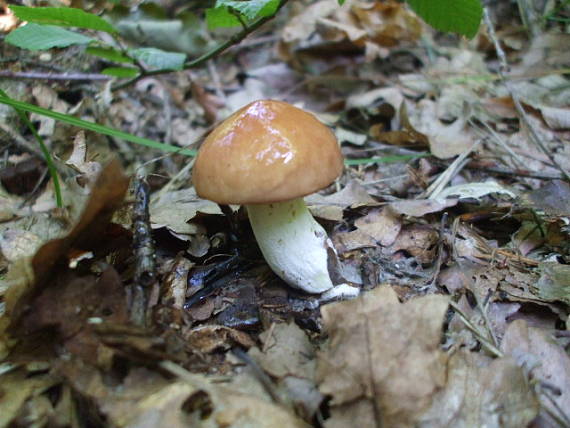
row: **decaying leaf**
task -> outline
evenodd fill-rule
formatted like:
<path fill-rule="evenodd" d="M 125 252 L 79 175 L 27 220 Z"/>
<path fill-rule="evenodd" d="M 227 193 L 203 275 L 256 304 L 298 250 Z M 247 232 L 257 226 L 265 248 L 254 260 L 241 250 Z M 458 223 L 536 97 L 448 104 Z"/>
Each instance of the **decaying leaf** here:
<path fill-rule="evenodd" d="M 250 355 L 258 361 L 265 371 L 275 377 L 281 378 L 290 375 L 294 375 L 298 377 L 310 379 L 314 378 L 315 363 L 313 346 L 311 345 L 307 336 L 299 327 L 294 324 L 279 324 L 261 336 L 263 343 L 263 349 L 253 348 L 250 351 Z"/>
<path fill-rule="evenodd" d="M 538 414 L 538 401 L 522 370 L 512 358 L 502 358 L 493 360 L 480 354 L 460 350 L 448 360 L 446 385 L 437 395 L 432 402 L 432 407 L 422 415 L 421 420 L 416 426 L 433 427 L 451 426 L 461 428 L 479 427 L 508 428 L 526 427 Z"/>
<path fill-rule="evenodd" d="M 570 400 L 570 358 L 565 350 L 554 341 L 550 332 L 529 326 L 524 320 L 518 320 L 510 324 L 503 339 L 502 346 L 503 351 L 514 358 L 518 364 L 528 370 L 535 379 L 540 382 L 539 391 L 542 391 L 539 395 L 542 406 L 539 426 L 548 426 L 553 423 L 552 416 L 563 420 L 569 418 Z"/>
<path fill-rule="evenodd" d="M 402 227 L 401 221 L 398 215 L 388 208 L 385 208 L 381 210 L 372 210 L 367 215 L 356 220 L 355 225 L 359 230 L 369 235 L 384 246 L 389 246 L 393 244 Z"/>
<path fill-rule="evenodd" d="M 65 163 L 83 175 L 80 184 L 86 184 L 90 185 L 94 183 L 101 171 L 101 163 L 88 160 L 87 146 L 86 142 L 85 131 L 80 131 L 73 140 L 73 151 Z"/>
<path fill-rule="evenodd" d="M 6 316 L 10 318 L 12 325 L 17 325 L 32 296 L 40 294 L 55 272 L 54 267 L 67 264 L 66 256 L 77 244 L 83 248 L 96 247 L 104 242 L 108 223 L 114 212 L 122 202 L 128 185 L 128 179 L 123 175 L 119 161 L 114 161 L 105 167 L 94 186 L 90 197 L 81 216 L 67 235 L 61 238 L 52 240 L 43 245 L 35 254 L 31 260 L 31 266 L 33 270 L 33 282 L 22 281 L 15 286 L 9 288 L 6 294 Z"/>
<path fill-rule="evenodd" d="M 197 233 L 201 230 L 199 225 L 190 222 L 198 213 L 211 214 L 223 214 L 216 203 L 206 200 L 198 198 L 193 188 L 188 188 L 182 190 L 174 191 L 164 194 L 151 202 L 150 209 L 151 226 L 154 228 L 166 227 L 174 233 L 180 238 L 189 239 L 189 236 Z"/>
<path fill-rule="evenodd" d="M 326 427 L 338 427 L 350 425 L 353 420 L 369 421 L 363 426 L 411 427 L 429 407 L 435 394 L 445 383 L 445 364 L 447 357 L 439 348 L 443 318 L 448 306 L 447 298 L 443 296 L 427 296 L 401 304 L 391 287 L 382 286 L 353 301 L 331 304 L 322 309 L 324 326 L 330 337 L 329 342 L 318 355 L 317 375 L 321 392 L 332 396 L 331 407 L 331 419 L 327 422 Z"/>
<path fill-rule="evenodd" d="M 356 180 L 350 182 L 340 191 L 327 196 L 324 196 L 317 193 L 310 195 L 305 199 L 311 212 L 314 216 L 328 220 L 333 220 L 338 221 L 342 219 L 344 210 L 349 206 L 356 207 L 375 203 L 375 201 L 361 185 Z"/>

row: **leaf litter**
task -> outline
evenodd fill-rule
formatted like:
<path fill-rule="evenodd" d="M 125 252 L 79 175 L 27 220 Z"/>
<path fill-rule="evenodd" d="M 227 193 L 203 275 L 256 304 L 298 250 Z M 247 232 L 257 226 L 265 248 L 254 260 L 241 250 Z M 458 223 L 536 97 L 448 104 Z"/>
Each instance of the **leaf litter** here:
<path fill-rule="evenodd" d="M 570 191 L 561 169 L 570 169 L 567 31 L 555 22 L 545 23 L 535 37 L 526 35 L 515 9 L 489 5 L 512 66 L 507 76 L 521 101 L 526 120 L 544 143 L 558 166 L 531 139 L 512 97 L 502 81 L 489 32 L 483 27 L 473 42 L 432 32 L 403 3 L 323 0 L 306 6 L 294 2 L 277 20 L 204 68 L 141 79 L 134 87 L 111 93 L 110 86 L 2 83 L 3 88 L 23 100 L 166 142 L 194 148 L 215 123 L 251 100 L 270 97 L 290 101 L 314 113 L 334 129 L 349 165 L 335 185 L 306 199 L 313 214 L 325 226 L 337 250 L 345 279 L 364 290 L 358 299 L 319 305 L 318 298 L 289 289 L 264 264 L 242 209 L 221 207 L 197 197 L 190 183 L 191 162 L 179 155 L 167 156 L 32 115 L 56 155 L 67 207 L 55 209 L 52 185 L 14 114 L 1 110 L 0 140 L 12 143 L 0 171 L 0 270 L 0 426 L 209 426 L 440 427 L 547 427 L 570 426 L 569 334 Z M 220 34 L 206 32 L 192 7 L 176 9 L 168 2 L 138 6 L 132 15 L 117 5 L 111 20 L 132 44 L 135 26 L 145 34 L 146 47 L 173 46 L 192 57 L 205 52 Z M 145 173 L 150 187 L 150 232 L 154 240 L 158 281 L 148 289 L 151 320 L 147 328 L 132 324 L 129 312 L 135 298 L 132 206 L 138 203 L 128 189 L 127 175 Z M 52 62 L 73 69 L 90 60 L 95 68 L 106 64 L 64 50 L 47 54 Z M 2 44 L 2 54 L 9 58 L 16 49 Z M 44 61 L 33 52 L 30 61 Z"/>

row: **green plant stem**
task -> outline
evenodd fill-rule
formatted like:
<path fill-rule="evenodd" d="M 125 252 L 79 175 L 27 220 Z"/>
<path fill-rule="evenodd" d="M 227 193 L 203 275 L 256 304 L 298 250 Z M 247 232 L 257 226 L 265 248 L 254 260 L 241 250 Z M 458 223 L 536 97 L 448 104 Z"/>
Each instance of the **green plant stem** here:
<path fill-rule="evenodd" d="M 105 126 L 95 123 L 86 121 L 72 116 L 42 108 L 28 103 L 15 100 L 8 97 L 2 92 L 0 92 L 0 104 L 8 105 L 18 110 L 34 113 L 67 123 L 74 126 L 134 143 L 171 153 L 175 153 L 192 157 L 196 156 L 197 150 L 183 148 L 159 142 L 142 137 L 137 136 Z M 345 159 L 345 165 L 352 166 L 376 163 L 382 163 L 405 162 L 416 158 L 430 156 L 427 152 L 409 155 L 400 155 L 377 157 L 354 159 Z M 49 156 L 49 152 L 44 151 L 45 145 L 46 144 L 40 143 L 43 153 Z M 41 138 L 38 134 L 37 138 Z"/>
<path fill-rule="evenodd" d="M 212 49 L 212 50 L 193 60 L 188 62 L 184 65 L 184 69 L 190 69 L 198 67 L 220 54 L 232 46 L 238 44 L 250 34 L 267 22 L 273 19 L 282 8 L 290 0 L 281 0 L 280 4 L 273 15 L 260 18 L 255 21 L 250 25 L 246 27 L 241 31 L 230 38 L 225 42 Z M 174 71 L 170 69 L 161 69 L 144 72 L 133 78 L 123 83 L 117 85 L 112 88 L 113 91 L 125 88 L 146 77 L 168 73 L 172 73 Z"/>
<path fill-rule="evenodd" d="M 58 208 L 63 208 L 63 200 L 59 178 L 56 167 L 54 163 L 48 148 L 41 136 L 38 133 L 35 127 L 26 115 L 25 111 L 14 106 L 13 107 L 21 119 L 29 129 L 32 134 L 38 143 L 45 160 L 50 175 L 53 183 L 56 202 Z M 8 99 L 8 95 L 4 91 L 0 89 L 0 96 Z M 0 101 L 2 101 L 1 97 Z"/>
<path fill-rule="evenodd" d="M 177 153 L 188 156 L 196 156 L 196 150 L 188 149 L 158 142 L 143 137 L 139 137 L 131 134 L 108 127 L 95 123 L 83 120 L 72 116 L 46 109 L 27 103 L 15 100 L 2 95 L 0 98 L 0 103 L 8 105 L 17 109 L 34 113 L 67 123 L 81 128 L 99 133 L 156 149 L 166 152 Z"/>

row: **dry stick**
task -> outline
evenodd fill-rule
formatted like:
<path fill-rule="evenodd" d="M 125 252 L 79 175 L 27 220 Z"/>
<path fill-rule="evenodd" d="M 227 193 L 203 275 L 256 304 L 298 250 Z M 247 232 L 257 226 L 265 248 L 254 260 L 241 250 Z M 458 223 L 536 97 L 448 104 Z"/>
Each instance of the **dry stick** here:
<path fill-rule="evenodd" d="M 537 173 L 533 172 L 524 170 L 511 170 L 499 168 L 491 167 L 487 167 L 467 164 L 465 167 L 467 169 L 472 169 L 493 174 L 511 177 L 521 177 L 538 179 L 543 180 L 560 180 L 564 177 L 560 174 Z"/>
<path fill-rule="evenodd" d="M 511 155 L 516 164 L 520 166 L 526 164 L 517 153 L 513 151 L 511 147 L 503 139 L 489 124 L 487 121 L 481 121 L 489 133 L 497 143 L 499 145 L 508 153 Z M 488 136 L 473 120 L 469 119 L 469 123 L 480 136 L 487 138 Z"/>
<path fill-rule="evenodd" d="M 111 79 L 111 76 L 95 73 L 82 73 L 66 72 L 62 73 L 44 72 L 24 72 L 0 71 L 0 78 L 15 79 L 25 79 L 48 80 L 60 80 L 69 81 L 73 80 L 88 81 L 106 81 Z"/>
<path fill-rule="evenodd" d="M 469 161 L 467 158 L 480 144 L 484 140 L 478 140 L 469 148 L 456 158 L 442 174 L 422 193 L 416 199 L 424 198 L 431 199 L 436 199 L 438 195 L 442 192 L 445 187 L 452 179 L 457 174 L 465 167 Z"/>
<path fill-rule="evenodd" d="M 503 352 L 488 339 L 473 323 L 461 309 L 454 301 L 450 301 L 450 305 L 457 314 L 459 318 L 464 324 L 477 338 L 480 342 L 483 347 L 484 347 L 495 356 L 500 358 L 504 356 Z"/>
<path fill-rule="evenodd" d="M 275 17 L 279 11 L 289 0 L 282 0 L 274 14 L 270 16 L 260 18 L 226 41 L 210 51 L 184 65 L 184 69 L 190 69 L 198 67 L 225 51 L 229 48 L 239 43 L 250 34 Z M 112 88 L 113 91 L 125 88 L 144 78 L 151 76 L 170 73 L 174 70 L 163 69 L 145 72 L 127 81 Z"/>
<path fill-rule="evenodd" d="M 500 64 L 499 75 L 510 95 L 512 99 L 518 114 L 520 120 L 526 129 L 533 143 L 547 156 L 550 161 L 562 174 L 565 180 L 570 182 L 570 175 L 554 157 L 540 138 L 530 123 L 517 93 L 514 89 L 509 79 L 507 79 L 506 74 L 509 70 L 509 66 L 504 52 L 497 38 L 494 27 L 489 15 L 488 8 L 484 7 L 484 19 L 488 29 L 489 35 L 494 44 Z"/>

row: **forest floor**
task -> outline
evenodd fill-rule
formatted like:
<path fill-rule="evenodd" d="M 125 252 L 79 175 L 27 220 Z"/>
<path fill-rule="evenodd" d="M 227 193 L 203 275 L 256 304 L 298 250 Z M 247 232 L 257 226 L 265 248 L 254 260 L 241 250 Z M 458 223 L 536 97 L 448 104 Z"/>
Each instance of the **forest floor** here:
<path fill-rule="evenodd" d="M 0 426 L 131 427 L 526 427 L 570 427 L 570 109 L 568 8 L 551 12 L 534 8 L 525 27 L 513 2 L 490 2 L 489 17 L 473 40 L 433 31 L 401 3 L 323 0 L 290 3 L 271 21 L 200 68 L 142 78 L 125 88 L 113 90 L 114 79 L 43 79 L 39 73 L 97 74 L 106 64 L 75 47 L 38 52 L 21 50 L 0 40 L 0 67 L 15 75 L 0 79 L 0 87 L 12 98 L 176 146 L 197 150 L 202 140 L 222 119 L 251 101 L 270 98 L 286 101 L 313 113 L 335 132 L 347 164 L 340 178 L 330 187 L 305 199 L 313 215 L 326 228 L 339 256 L 345 280 L 362 290 L 357 299 L 328 302 L 289 287 L 270 270 L 259 251 L 243 208 L 224 209 L 197 196 L 191 181 L 193 157 L 162 152 L 34 114 L 30 117 L 53 154 L 61 182 L 64 207 L 57 207 L 54 186 L 33 136 L 11 107 L 0 105 L 0 237 Z M 178 2 L 162 1 L 163 18 L 147 17 L 141 5 L 136 17 L 146 47 L 175 40 L 179 49 L 194 56 L 232 34 L 224 30 L 211 35 L 203 24 L 184 28 L 184 37 L 179 36 Z M 105 2 L 92 2 L 92 13 Z"/>

